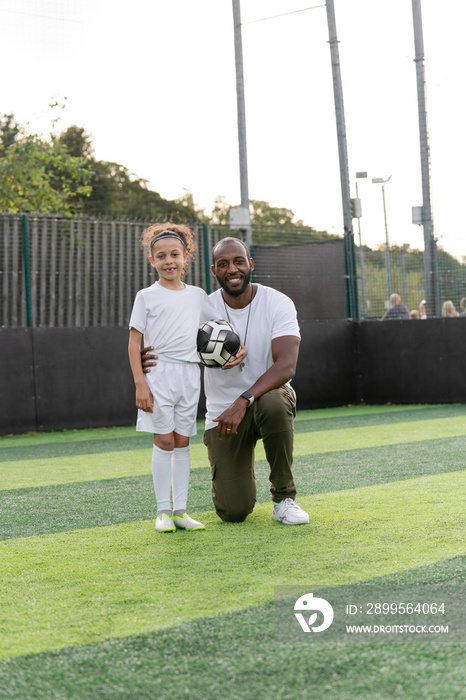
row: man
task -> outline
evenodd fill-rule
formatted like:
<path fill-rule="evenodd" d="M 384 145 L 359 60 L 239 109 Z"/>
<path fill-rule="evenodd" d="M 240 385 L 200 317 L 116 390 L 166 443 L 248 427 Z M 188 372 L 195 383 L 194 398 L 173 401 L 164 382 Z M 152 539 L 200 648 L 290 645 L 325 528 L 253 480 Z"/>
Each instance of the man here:
<path fill-rule="evenodd" d="M 309 516 L 295 502 L 296 490 L 291 469 L 293 448 L 294 418 L 296 410 L 295 395 L 289 383 L 295 373 L 300 343 L 299 327 L 293 302 L 283 294 L 271 288 L 250 282 L 254 263 L 245 244 L 236 238 L 225 238 L 217 243 L 212 252 L 212 271 L 221 288 L 209 296 L 203 310 L 203 320 L 224 318 L 234 325 L 248 351 L 247 357 L 239 364 L 233 363 L 226 371 L 205 368 L 204 380 L 207 408 L 204 441 L 207 447 L 211 470 L 213 503 L 220 518 L 229 522 L 242 522 L 252 511 L 256 501 L 256 486 L 254 472 L 254 453 L 257 440 L 262 438 L 270 472 L 271 489 L 273 504 L 273 519 L 289 525 L 309 523 Z M 150 367 L 149 357 L 143 349 L 143 365 Z"/>
<path fill-rule="evenodd" d="M 390 297 L 390 307 L 387 311 L 383 316 L 381 320 L 390 320 L 409 319 L 410 317 L 409 312 L 406 306 L 401 303 L 401 298 L 399 294 L 393 293 Z"/>

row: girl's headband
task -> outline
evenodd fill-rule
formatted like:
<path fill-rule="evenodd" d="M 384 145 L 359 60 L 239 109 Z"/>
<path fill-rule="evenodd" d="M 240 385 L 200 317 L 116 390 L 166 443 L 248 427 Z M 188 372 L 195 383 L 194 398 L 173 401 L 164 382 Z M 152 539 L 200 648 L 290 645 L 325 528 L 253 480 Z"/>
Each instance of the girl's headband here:
<path fill-rule="evenodd" d="M 153 240 L 150 247 L 152 252 L 153 245 L 158 241 L 165 238 L 174 238 L 180 241 L 185 248 L 185 242 L 179 235 L 174 232 L 167 230 L 168 231 L 164 231 Z"/>

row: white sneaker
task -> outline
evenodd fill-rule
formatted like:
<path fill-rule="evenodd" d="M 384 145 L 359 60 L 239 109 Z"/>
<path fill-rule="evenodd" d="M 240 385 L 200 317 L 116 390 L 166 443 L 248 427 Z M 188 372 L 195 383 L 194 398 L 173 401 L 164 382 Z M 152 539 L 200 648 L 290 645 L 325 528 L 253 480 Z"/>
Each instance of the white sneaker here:
<path fill-rule="evenodd" d="M 202 523 L 197 521 L 192 518 L 186 513 L 184 513 L 183 516 L 172 515 L 171 519 L 175 527 L 180 529 L 191 530 L 201 530 L 206 528 Z"/>
<path fill-rule="evenodd" d="M 155 526 L 155 530 L 158 532 L 172 532 L 176 529 L 174 524 L 170 516 L 163 512 L 162 516 L 156 517 Z"/>
<path fill-rule="evenodd" d="M 274 503 L 273 512 L 273 520 L 279 521 L 285 524 L 291 525 L 306 524 L 309 522 L 309 515 L 296 504 L 294 500 L 290 498 L 287 498 L 279 503 Z"/>

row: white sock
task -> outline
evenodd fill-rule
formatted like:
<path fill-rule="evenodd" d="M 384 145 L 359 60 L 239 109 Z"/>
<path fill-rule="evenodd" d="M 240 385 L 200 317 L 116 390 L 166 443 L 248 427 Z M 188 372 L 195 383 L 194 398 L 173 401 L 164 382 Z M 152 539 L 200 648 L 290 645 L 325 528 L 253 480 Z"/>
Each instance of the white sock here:
<path fill-rule="evenodd" d="M 190 471 L 190 446 L 174 449 L 171 465 L 172 481 L 173 506 L 173 510 L 178 516 L 186 511 L 189 485 Z"/>
<path fill-rule="evenodd" d="M 157 515 L 161 510 L 171 514 L 170 500 L 171 484 L 171 463 L 173 451 L 162 450 L 154 444 L 152 459 L 152 474 L 157 506 Z"/>

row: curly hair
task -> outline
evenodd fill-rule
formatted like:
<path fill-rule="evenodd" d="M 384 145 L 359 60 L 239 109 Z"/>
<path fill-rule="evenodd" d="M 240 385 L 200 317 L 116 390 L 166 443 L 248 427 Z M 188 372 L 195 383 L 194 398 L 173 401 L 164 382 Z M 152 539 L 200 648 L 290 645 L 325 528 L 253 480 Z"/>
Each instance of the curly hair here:
<path fill-rule="evenodd" d="M 442 311 L 442 316 L 447 317 L 455 317 L 459 316 L 459 313 L 457 312 L 453 303 L 451 300 L 450 300 L 443 302 Z"/>
<path fill-rule="evenodd" d="M 139 243 L 142 250 L 144 250 L 148 259 L 152 258 L 152 246 L 156 238 L 164 232 L 170 231 L 174 233 L 182 239 L 185 250 L 188 254 L 188 259 L 184 266 L 183 277 L 186 273 L 188 268 L 188 263 L 189 259 L 193 260 L 196 246 L 194 236 L 194 232 L 187 226 L 180 224 L 176 224 L 169 222 L 154 224 L 146 228 L 141 234 Z"/>

